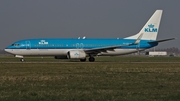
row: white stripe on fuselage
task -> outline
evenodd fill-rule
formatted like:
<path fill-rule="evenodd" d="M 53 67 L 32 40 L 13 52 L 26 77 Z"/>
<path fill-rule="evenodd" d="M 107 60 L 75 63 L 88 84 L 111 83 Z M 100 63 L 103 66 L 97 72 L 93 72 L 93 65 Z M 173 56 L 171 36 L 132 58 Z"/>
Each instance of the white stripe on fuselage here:
<path fill-rule="evenodd" d="M 6 49 L 4 50 L 12 54 L 26 56 L 31 55 L 35 56 L 42 55 L 53 56 L 64 55 L 66 56 L 68 51 L 73 50 L 83 50 L 81 49 Z M 102 56 L 106 55 L 104 56 L 113 55 L 120 55 L 124 54 L 133 53 L 139 51 L 136 49 L 114 49 L 114 51 L 110 51 L 104 52 L 99 53 L 98 55 Z M 141 50 L 145 50 L 143 49 L 138 49 Z"/>

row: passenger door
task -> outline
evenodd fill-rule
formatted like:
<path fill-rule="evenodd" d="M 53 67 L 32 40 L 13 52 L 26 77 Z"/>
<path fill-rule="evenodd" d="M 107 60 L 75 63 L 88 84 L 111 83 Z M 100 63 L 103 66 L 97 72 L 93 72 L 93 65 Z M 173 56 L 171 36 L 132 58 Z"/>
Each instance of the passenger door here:
<path fill-rule="evenodd" d="M 31 49 L 31 45 L 30 41 L 26 41 L 26 50 L 30 50 Z"/>

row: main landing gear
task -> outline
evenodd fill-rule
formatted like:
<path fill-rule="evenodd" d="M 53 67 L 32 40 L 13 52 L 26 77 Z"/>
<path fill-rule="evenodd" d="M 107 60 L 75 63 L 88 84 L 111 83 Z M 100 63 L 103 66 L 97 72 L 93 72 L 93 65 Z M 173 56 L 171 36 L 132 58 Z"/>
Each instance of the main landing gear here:
<path fill-rule="evenodd" d="M 85 62 L 86 60 L 86 58 L 82 59 L 80 59 L 81 62 Z"/>
<path fill-rule="evenodd" d="M 89 57 L 89 62 L 94 62 L 95 60 L 95 58 L 93 57 Z M 81 62 L 85 62 L 86 60 L 86 58 L 82 59 L 80 59 Z"/>
<path fill-rule="evenodd" d="M 89 62 L 94 62 L 95 60 L 95 58 L 93 57 L 89 57 Z"/>

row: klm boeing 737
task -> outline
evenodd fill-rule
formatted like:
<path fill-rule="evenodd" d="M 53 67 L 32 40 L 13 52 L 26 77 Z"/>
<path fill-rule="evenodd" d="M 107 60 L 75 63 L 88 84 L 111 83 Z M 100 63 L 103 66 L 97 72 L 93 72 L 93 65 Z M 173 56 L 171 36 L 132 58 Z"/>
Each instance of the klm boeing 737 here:
<path fill-rule="evenodd" d="M 151 48 L 158 45 L 161 42 L 172 40 L 175 38 L 171 38 L 162 40 L 156 40 L 159 29 L 160 22 L 162 14 L 162 10 L 156 10 L 155 12 L 140 31 L 140 32 L 132 36 L 124 38 L 114 38 L 108 39 L 110 38 L 104 39 L 93 39 L 85 38 L 81 39 L 77 38 L 59 38 L 53 39 L 48 38 L 32 39 L 21 40 L 14 43 L 6 48 L 5 47 L 5 51 L 12 54 L 16 57 L 20 58 L 21 61 L 24 61 L 24 56 L 54 56 L 55 59 L 80 59 L 81 62 L 86 61 L 87 56 L 88 57 L 90 62 L 94 62 L 95 60 L 94 56 L 112 56 L 128 54 L 140 51 Z"/>

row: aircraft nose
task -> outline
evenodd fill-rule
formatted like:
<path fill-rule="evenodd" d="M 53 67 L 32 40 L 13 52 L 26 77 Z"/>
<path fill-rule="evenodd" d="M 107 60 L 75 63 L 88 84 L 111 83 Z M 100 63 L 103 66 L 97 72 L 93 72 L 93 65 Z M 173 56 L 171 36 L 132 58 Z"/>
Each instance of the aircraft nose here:
<path fill-rule="evenodd" d="M 7 52 L 10 50 L 6 48 L 5 47 L 4 51 Z"/>
<path fill-rule="evenodd" d="M 11 53 L 12 50 L 7 48 L 5 48 L 4 51 L 8 53 Z"/>

